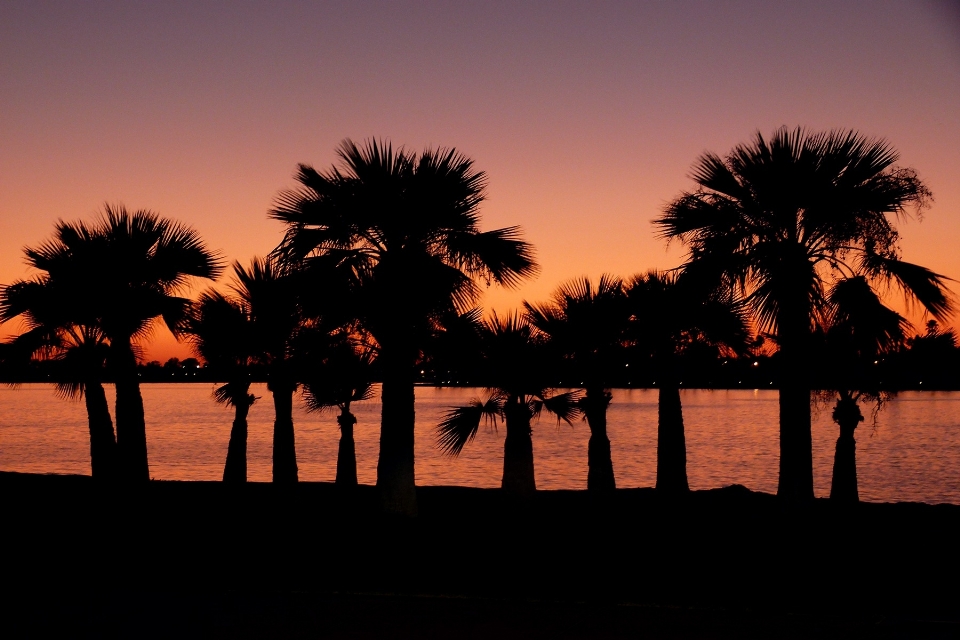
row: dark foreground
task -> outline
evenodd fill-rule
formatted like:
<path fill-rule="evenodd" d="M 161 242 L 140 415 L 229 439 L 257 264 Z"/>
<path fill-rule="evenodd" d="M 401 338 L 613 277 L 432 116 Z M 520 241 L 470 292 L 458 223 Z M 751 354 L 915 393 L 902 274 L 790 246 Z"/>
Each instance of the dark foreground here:
<path fill-rule="evenodd" d="M 496 491 L 434 486 L 419 489 L 420 516 L 410 521 L 378 516 L 374 489 L 362 486 L 353 496 L 342 496 L 332 485 L 307 483 L 287 488 L 258 483 L 235 489 L 218 483 L 161 482 L 128 493 L 97 487 L 89 478 L 0 473 L 4 597 L 0 605 L 0 635 L 93 637 L 576 638 L 863 637 L 960 638 L 960 506 L 908 504 L 865 504 L 841 510 L 823 500 L 803 508 L 786 509 L 775 498 L 736 487 L 694 493 L 680 504 L 662 501 L 650 490 L 622 490 L 605 502 L 576 491 L 544 491 L 527 503 L 512 502 Z"/>

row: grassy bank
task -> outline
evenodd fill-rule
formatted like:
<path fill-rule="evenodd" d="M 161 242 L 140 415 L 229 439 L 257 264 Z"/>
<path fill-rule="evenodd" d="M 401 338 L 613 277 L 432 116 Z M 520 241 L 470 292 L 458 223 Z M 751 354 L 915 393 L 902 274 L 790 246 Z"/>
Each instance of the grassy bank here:
<path fill-rule="evenodd" d="M 440 487 L 419 488 L 420 515 L 411 521 L 380 517 L 374 488 L 362 487 L 347 497 L 323 482 L 284 487 L 255 483 L 239 488 L 204 482 L 156 482 L 132 492 L 96 486 L 89 478 L 0 473 L 8 597 L 5 603 L 25 630 L 61 623 L 76 629 L 156 631 L 158 635 L 249 636 L 267 635 L 416 636 L 425 631 L 433 637 L 635 637 L 641 631 L 652 637 L 818 636 L 827 633 L 923 637 L 960 632 L 957 578 L 960 567 L 960 506 L 868 503 L 841 510 L 821 499 L 804 507 L 786 508 L 772 496 L 737 487 L 695 492 L 681 502 L 662 501 L 651 489 L 623 490 L 603 501 L 579 491 L 543 491 L 524 503 L 511 500 L 496 490 Z"/>

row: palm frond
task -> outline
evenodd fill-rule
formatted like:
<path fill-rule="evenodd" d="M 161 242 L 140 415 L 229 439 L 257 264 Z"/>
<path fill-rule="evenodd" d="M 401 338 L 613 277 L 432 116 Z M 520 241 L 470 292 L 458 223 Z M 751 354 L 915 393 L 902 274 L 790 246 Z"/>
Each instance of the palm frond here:
<path fill-rule="evenodd" d="M 236 406 L 241 403 L 250 406 L 255 403 L 258 398 L 249 392 L 249 381 L 235 382 L 228 382 L 216 388 L 213 393 L 216 402 L 230 406 Z"/>
<path fill-rule="evenodd" d="M 446 454 L 455 456 L 459 455 L 465 445 L 474 439 L 479 429 L 481 422 L 485 419 L 495 424 L 498 416 L 502 416 L 502 403 L 494 397 L 484 401 L 476 399 L 466 406 L 451 409 L 439 424 L 437 430 L 437 447 Z"/>
<path fill-rule="evenodd" d="M 478 233 L 472 231 L 450 234 L 445 241 L 454 263 L 471 275 L 491 278 L 499 284 L 509 287 L 516 287 L 524 280 L 536 276 L 540 268 L 536 262 L 534 248 L 528 243 L 523 241 L 520 228 L 516 226 Z"/>
<path fill-rule="evenodd" d="M 542 407 L 557 417 L 558 423 L 561 420 L 569 424 L 581 414 L 580 401 L 583 395 L 579 390 L 575 390 L 542 398 Z M 540 415 L 539 406 L 534 412 L 534 415 Z"/>
<path fill-rule="evenodd" d="M 832 287 L 829 296 L 829 301 L 832 307 L 829 322 L 828 339 L 835 341 L 838 335 L 846 346 L 862 355 L 871 356 L 895 348 L 903 343 L 910 326 L 909 322 L 895 311 L 884 305 L 865 277 L 856 276 L 841 280 Z"/>
<path fill-rule="evenodd" d="M 955 303 L 946 284 L 949 279 L 922 266 L 896 259 L 870 253 L 863 260 L 870 272 L 892 278 L 898 285 L 908 302 L 917 301 L 938 320 L 948 318 L 955 308 Z"/>

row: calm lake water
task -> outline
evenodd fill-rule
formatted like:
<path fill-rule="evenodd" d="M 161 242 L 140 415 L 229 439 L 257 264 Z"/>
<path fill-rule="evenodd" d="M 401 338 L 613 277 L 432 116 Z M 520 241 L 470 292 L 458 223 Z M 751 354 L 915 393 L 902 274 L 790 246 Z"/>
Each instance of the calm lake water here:
<path fill-rule="evenodd" d="M 904 392 L 885 407 L 874 424 L 869 407 L 863 408 L 867 420 L 857 431 L 860 494 L 862 500 L 944 502 L 960 504 L 960 392 Z M 686 390 L 682 392 L 687 441 L 689 481 L 692 489 L 714 488 L 737 483 L 754 490 L 776 492 L 778 461 L 777 391 L 766 390 Z M 162 480 L 220 480 L 233 413 L 212 400 L 213 384 L 143 384 L 151 476 Z M 50 384 L 26 384 L 18 388 L 0 387 L 0 471 L 89 473 L 89 446 L 84 403 L 58 398 Z M 498 487 L 502 469 L 503 431 L 483 428 L 458 459 L 443 455 L 434 447 L 436 424 L 446 410 L 484 393 L 478 389 L 417 387 L 416 468 L 418 484 Z M 656 390 L 616 390 L 607 420 L 618 487 L 651 487 L 655 482 L 657 395 Z M 537 487 L 544 489 L 582 489 L 586 487 L 588 429 L 582 421 L 570 426 L 545 417 L 533 426 Z M 299 406 L 294 413 L 300 479 L 314 481 L 333 481 L 339 435 L 334 413 L 308 413 Z M 272 404 L 265 385 L 254 385 L 253 392 L 262 399 L 251 409 L 248 449 L 249 479 L 270 481 Z M 374 483 L 378 451 L 379 399 L 355 404 L 359 482 Z M 829 491 L 837 427 L 830 421 L 831 406 L 814 411 L 813 448 L 816 495 L 825 496 Z M 112 408 L 114 389 L 106 387 Z"/>

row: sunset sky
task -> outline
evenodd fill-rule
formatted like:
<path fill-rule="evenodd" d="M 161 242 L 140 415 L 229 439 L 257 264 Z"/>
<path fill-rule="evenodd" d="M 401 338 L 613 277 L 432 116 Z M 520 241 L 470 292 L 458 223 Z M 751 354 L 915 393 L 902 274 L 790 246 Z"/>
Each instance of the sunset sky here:
<path fill-rule="evenodd" d="M 565 278 L 677 266 L 683 252 L 654 238 L 651 222 L 666 202 L 690 185 L 689 168 L 703 151 L 726 152 L 758 131 L 768 134 L 780 125 L 852 129 L 889 140 L 932 190 L 936 201 L 922 221 L 902 228 L 904 257 L 960 279 L 960 2 L 869 2 L 341 3 L 9 2 L 0 3 L 0 284 L 29 275 L 20 250 L 48 238 L 57 219 L 91 218 L 105 201 L 154 210 L 192 225 L 227 259 L 246 261 L 275 247 L 283 229 L 265 215 L 278 190 L 294 185 L 291 177 L 298 161 L 327 168 L 341 139 L 382 137 L 407 147 L 456 146 L 489 175 L 489 198 L 483 209 L 485 228 L 521 224 L 543 267 L 540 277 L 514 292 L 490 291 L 486 303 L 504 311 L 527 299 L 543 298 Z M 188 355 L 188 349 L 159 333 L 146 354 L 154 359 Z M 14 322 L 0 332 L 18 331 Z"/>

